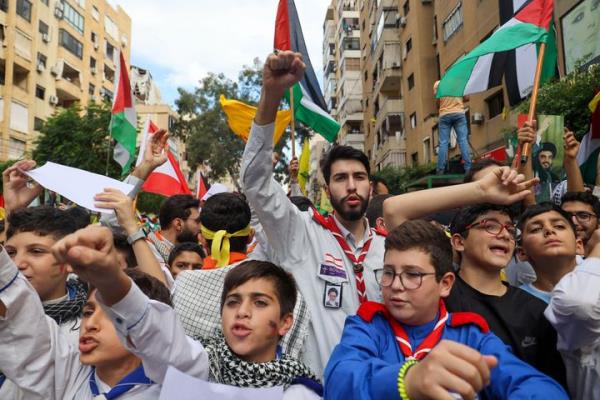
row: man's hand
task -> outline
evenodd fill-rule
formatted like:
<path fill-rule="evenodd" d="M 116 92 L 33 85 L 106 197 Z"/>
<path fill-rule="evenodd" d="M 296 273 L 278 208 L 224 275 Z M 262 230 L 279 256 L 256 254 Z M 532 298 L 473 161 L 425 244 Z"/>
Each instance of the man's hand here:
<path fill-rule="evenodd" d="M 497 167 L 487 174 L 480 180 L 475 182 L 482 194 L 483 202 L 496 204 L 509 205 L 515 203 L 524 199 L 527 195 L 531 194 L 530 188 L 534 186 L 539 180 L 537 177 L 526 181 L 523 174 L 518 174 L 517 171 L 508 167 Z"/>
<path fill-rule="evenodd" d="M 36 162 L 32 160 L 21 160 L 5 170 L 2 175 L 4 191 L 5 208 L 8 213 L 26 207 L 38 196 L 42 193 L 43 187 L 36 182 L 31 180 L 23 171 L 28 171 L 36 168 Z"/>
<path fill-rule="evenodd" d="M 408 396 L 412 399 L 428 399 L 451 400 L 455 398 L 450 393 L 459 394 L 464 399 L 474 399 L 476 395 L 490 383 L 490 370 L 496 366 L 497 362 L 496 357 L 483 355 L 467 346 L 455 342 L 444 340 L 439 343 L 423 360 L 409 369 L 405 377 L 406 388 Z"/>
<path fill-rule="evenodd" d="M 565 128 L 564 139 L 565 161 L 570 160 L 575 160 L 579 151 L 580 143 L 576 139 L 573 132 Z"/>
<path fill-rule="evenodd" d="M 295 156 L 291 161 L 289 165 L 289 168 L 290 182 L 294 183 L 298 182 L 299 164 L 298 160 Z"/>
<path fill-rule="evenodd" d="M 94 198 L 95 202 L 94 205 L 99 208 L 113 209 L 116 213 L 118 222 L 128 235 L 135 233 L 139 228 L 133 205 L 133 200 L 119 190 L 111 188 L 106 188 L 102 193 L 96 194 Z"/>
<path fill-rule="evenodd" d="M 169 135 L 163 128 L 148 137 L 145 149 L 142 163 L 135 168 L 132 174 L 142 180 L 146 180 L 149 175 L 157 168 L 163 164 L 168 160 L 167 151 L 167 142 Z"/>
<path fill-rule="evenodd" d="M 269 124 L 275 121 L 276 113 L 280 102 L 286 90 L 302 79 L 306 67 L 303 61 L 300 53 L 296 53 L 289 51 L 283 51 L 276 54 L 271 54 L 266 61 L 263 70 L 263 84 L 261 97 L 255 119 L 256 124 L 261 125 Z"/>
<path fill-rule="evenodd" d="M 531 143 L 530 144 L 535 142 L 537 135 L 537 123 L 534 119 L 531 124 L 529 122 L 525 122 L 523 126 L 518 130 L 518 136 L 517 134 L 519 144 Z"/>
<path fill-rule="evenodd" d="M 52 248 L 52 252 L 59 262 L 70 264 L 75 272 L 80 278 L 96 287 L 101 294 L 105 302 L 109 306 L 121 300 L 127 293 L 131 286 L 131 281 L 121 269 L 113 243 L 113 237 L 111 232 L 108 228 L 97 226 L 89 226 L 65 237 L 56 243 Z"/>

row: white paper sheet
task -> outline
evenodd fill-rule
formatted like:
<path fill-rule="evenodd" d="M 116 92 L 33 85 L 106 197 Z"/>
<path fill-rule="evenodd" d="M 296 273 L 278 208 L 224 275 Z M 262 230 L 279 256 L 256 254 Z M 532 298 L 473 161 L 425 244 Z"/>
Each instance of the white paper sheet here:
<path fill-rule="evenodd" d="M 55 192 L 81 206 L 94 211 L 106 213 L 114 213 L 113 210 L 94 208 L 94 196 L 102 191 L 106 188 L 114 188 L 128 194 L 134 186 L 108 177 L 83 170 L 62 165 L 51 162 L 47 162 L 45 165 L 34 170 L 24 172 L 45 188 Z"/>
<path fill-rule="evenodd" d="M 222 400 L 283 400 L 283 387 L 261 388 L 241 388 L 213 383 L 201 380 L 185 374 L 173 367 L 169 367 L 164 380 L 159 400 Z"/>

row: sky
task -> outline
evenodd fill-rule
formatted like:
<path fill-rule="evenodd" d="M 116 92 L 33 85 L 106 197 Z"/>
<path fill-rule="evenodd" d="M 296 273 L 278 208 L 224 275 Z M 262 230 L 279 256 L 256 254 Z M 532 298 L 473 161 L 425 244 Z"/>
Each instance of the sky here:
<path fill-rule="evenodd" d="M 251 65 L 254 58 L 258 57 L 263 61 L 272 50 L 275 18 L 278 0 L 172 0 L 168 2 L 156 0 L 111 0 L 112 5 L 120 5 L 132 19 L 131 59 L 132 64 L 150 71 L 160 90 L 164 102 L 173 106 L 179 86 L 191 91 L 208 72 L 221 73 L 234 80 L 244 65 Z M 317 75 L 321 80 L 322 62 L 323 23 L 330 0 L 295 0 L 310 58 Z"/>

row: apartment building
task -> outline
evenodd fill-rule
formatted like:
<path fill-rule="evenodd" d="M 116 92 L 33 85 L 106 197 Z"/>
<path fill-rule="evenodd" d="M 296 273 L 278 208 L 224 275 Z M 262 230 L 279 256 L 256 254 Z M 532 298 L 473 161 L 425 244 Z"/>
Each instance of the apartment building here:
<path fill-rule="evenodd" d="M 104 98 L 112 100 L 119 50 L 122 50 L 129 65 L 131 37 L 131 19 L 121 7 L 114 8 L 105 0 L 42 0 L 33 2 L 29 0 L 0 0 L 0 39 L 2 43 L 0 50 L 0 160 L 19 158 L 30 151 L 42 123 L 60 107 L 68 107 L 76 102 L 85 105 L 90 101 L 100 101 Z"/>
<path fill-rule="evenodd" d="M 406 141 L 404 135 L 404 102 L 401 85 L 403 60 L 401 47 L 398 11 L 398 0 L 382 0 L 378 1 L 364 0 L 360 5 L 361 47 L 361 77 L 363 84 L 363 104 L 365 112 L 363 127 L 365 134 L 365 150 L 371 161 L 373 170 L 380 170 L 388 166 L 404 166 L 406 161 Z"/>
<path fill-rule="evenodd" d="M 334 117 L 341 124 L 341 129 L 338 135 L 338 143 L 352 146 L 364 151 L 363 111 L 362 102 L 362 88 L 360 64 L 360 33 L 358 3 L 356 0 L 333 0 L 327 11 L 324 24 L 323 58 L 325 99 Z"/>

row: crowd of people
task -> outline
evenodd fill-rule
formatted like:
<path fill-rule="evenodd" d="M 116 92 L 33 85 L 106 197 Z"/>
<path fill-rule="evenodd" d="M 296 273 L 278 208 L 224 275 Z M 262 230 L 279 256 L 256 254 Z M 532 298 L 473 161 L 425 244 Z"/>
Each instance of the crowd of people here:
<path fill-rule="evenodd" d="M 146 232 L 134 210 L 133 200 L 149 174 L 166 160 L 163 150 L 167 135 L 162 131 L 151 137 L 140 164 L 125 181 L 133 185 L 131 193 L 99 187 L 95 205 L 108 211 L 93 225 L 88 211 L 77 207 L 28 206 L 44 190 L 23 172 L 35 167 L 34 161 L 22 160 L 2 173 L 7 217 L 0 263 L 0 399 L 158 399 L 170 367 L 200 380 L 243 388 L 283 387 L 283 399 L 568 399 L 600 399 L 600 299 L 600 200 L 584 190 L 575 170 L 566 168 L 568 192 L 556 203 L 532 204 L 531 199 L 538 178 L 490 160 L 472 163 L 463 184 L 391 196 L 383 182 L 370 180 L 370 161 L 364 153 L 349 146 L 334 145 L 322 160 L 321 169 L 334 213 L 324 217 L 292 185 L 291 196 L 273 179 L 273 135 L 275 116 L 285 91 L 302 78 L 305 66 L 297 52 L 270 54 L 264 66 L 261 98 L 243 157 L 240 177 L 243 193 L 216 193 L 203 202 L 188 195 L 176 195 L 164 200 L 159 213 L 160 230 Z M 518 133 L 521 142 L 532 141 L 533 125 L 528 124 Z M 578 143 L 569 140 L 564 163 Z M 449 210 L 452 218 L 449 224 L 438 217 Z"/>

